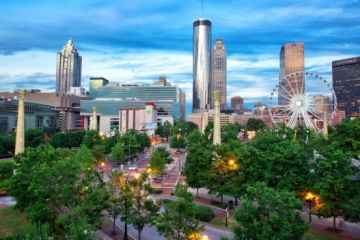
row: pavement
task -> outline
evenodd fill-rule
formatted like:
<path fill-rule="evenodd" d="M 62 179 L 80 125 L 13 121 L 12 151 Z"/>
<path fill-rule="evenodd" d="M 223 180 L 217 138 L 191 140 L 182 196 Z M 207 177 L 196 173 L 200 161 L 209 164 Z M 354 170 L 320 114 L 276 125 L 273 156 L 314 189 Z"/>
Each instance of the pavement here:
<path fill-rule="evenodd" d="M 13 206 L 17 203 L 16 202 L 12 197 L 8 196 L 4 197 L 0 197 L 0 208 L 4 208 L 9 206 Z"/>

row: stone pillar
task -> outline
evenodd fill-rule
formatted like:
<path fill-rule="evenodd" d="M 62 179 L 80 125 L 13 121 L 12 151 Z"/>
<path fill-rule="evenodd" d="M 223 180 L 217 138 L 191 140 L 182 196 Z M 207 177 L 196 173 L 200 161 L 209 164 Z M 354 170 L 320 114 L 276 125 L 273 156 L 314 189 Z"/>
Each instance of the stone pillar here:
<path fill-rule="evenodd" d="M 328 139 L 328 124 L 327 115 L 328 113 L 327 108 L 327 104 L 324 105 L 323 114 L 324 115 L 323 122 L 323 135 L 325 139 Z"/>
<path fill-rule="evenodd" d="M 17 123 L 16 136 L 15 155 L 20 154 L 18 153 L 23 153 L 25 149 L 24 140 L 24 106 L 25 92 L 19 90 L 18 95 L 18 110 Z"/>
<path fill-rule="evenodd" d="M 221 144 L 221 135 L 220 116 L 220 108 L 221 92 L 219 91 L 215 91 L 213 92 L 214 102 L 214 120 L 213 139 L 213 144 Z"/>
<path fill-rule="evenodd" d="M 94 130 L 97 130 L 97 117 L 96 112 L 96 108 L 94 105 L 93 109 L 92 124 L 92 128 L 90 129 Z"/>

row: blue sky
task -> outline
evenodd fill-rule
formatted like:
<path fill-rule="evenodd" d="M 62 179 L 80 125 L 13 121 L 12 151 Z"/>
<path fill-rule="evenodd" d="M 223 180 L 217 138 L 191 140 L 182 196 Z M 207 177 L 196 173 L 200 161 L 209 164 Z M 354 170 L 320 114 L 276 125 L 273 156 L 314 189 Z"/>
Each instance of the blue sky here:
<path fill-rule="evenodd" d="M 61 0 L 56 1 L 24 0 L 0 1 L 0 91 L 11 91 L 18 88 L 39 88 L 45 91 L 53 91 L 55 86 L 56 55 L 71 36 L 83 59 L 82 85 L 88 87 L 89 76 L 103 76 L 111 81 L 149 83 L 157 79 L 159 75 L 165 75 L 170 82 L 177 84 L 186 91 L 188 103 L 192 98 L 192 21 L 201 16 L 201 0 L 184 0 L 180 1 L 164 0 L 104 0 L 100 1 L 88 0 Z M 210 18 L 213 24 L 212 33 L 213 42 L 218 38 L 222 38 L 228 53 L 228 100 L 235 95 L 243 96 L 249 106 L 258 101 L 266 102 L 267 97 L 278 80 L 279 51 L 282 44 L 301 41 L 305 42 L 305 60 L 306 70 L 315 71 L 331 81 L 331 61 L 360 55 L 360 2 L 356 0 L 276 0 L 254 0 L 248 1 L 238 0 L 214 1 L 204 0 L 204 17 Z"/>

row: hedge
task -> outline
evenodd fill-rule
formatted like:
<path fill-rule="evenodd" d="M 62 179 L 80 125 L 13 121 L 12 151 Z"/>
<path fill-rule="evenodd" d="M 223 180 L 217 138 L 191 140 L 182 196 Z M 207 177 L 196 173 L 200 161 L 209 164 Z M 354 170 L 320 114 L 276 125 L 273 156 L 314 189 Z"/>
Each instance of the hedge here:
<path fill-rule="evenodd" d="M 211 208 L 201 205 L 196 205 L 195 208 L 195 218 L 201 221 L 208 222 L 212 219 L 215 215 Z"/>
<path fill-rule="evenodd" d="M 0 160 L 0 180 L 6 179 L 11 177 L 13 175 L 14 163 L 13 161 L 8 161 Z"/>

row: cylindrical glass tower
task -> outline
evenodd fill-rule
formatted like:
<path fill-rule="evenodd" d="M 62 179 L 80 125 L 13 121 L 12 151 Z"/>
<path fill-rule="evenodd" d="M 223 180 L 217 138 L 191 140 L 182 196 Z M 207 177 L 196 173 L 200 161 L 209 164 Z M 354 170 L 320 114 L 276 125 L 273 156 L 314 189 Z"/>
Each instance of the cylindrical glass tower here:
<path fill-rule="evenodd" d="M 203 111 L 210 108 L 210 101 L 211 95 L 210 91 L 211 83 L 210 85 L 211 77 L 211 21 L 207 19 L 199 19 L 194 21 L 193 26 L 193 111 Z"/>

